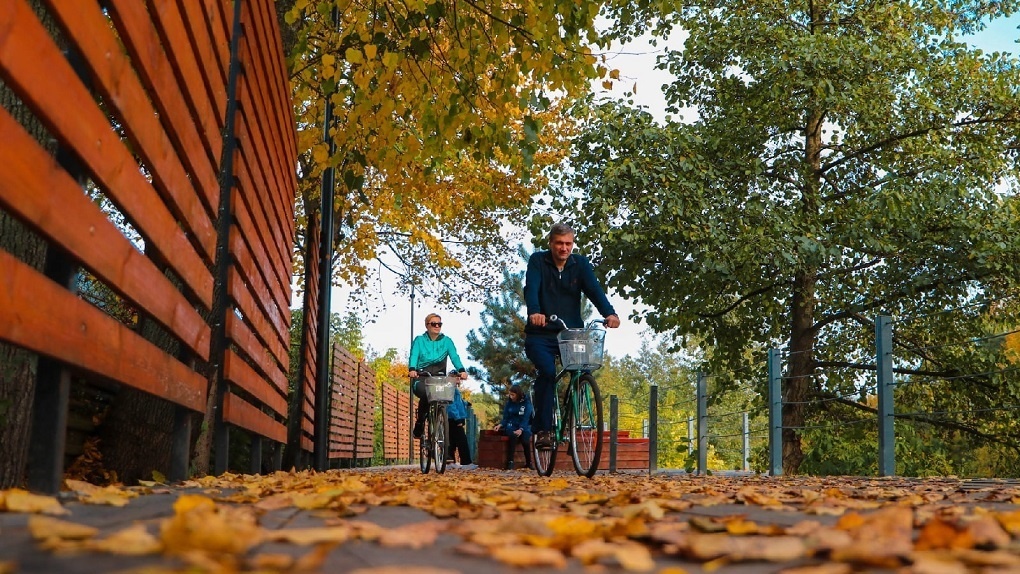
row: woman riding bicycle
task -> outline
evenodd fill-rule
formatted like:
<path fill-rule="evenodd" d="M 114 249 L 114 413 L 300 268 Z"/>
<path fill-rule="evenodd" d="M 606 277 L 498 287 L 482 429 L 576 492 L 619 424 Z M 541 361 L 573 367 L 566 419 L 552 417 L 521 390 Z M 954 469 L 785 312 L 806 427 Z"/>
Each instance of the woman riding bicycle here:
<path fill-rule="evenodd" d="M 411 380 L 412 390 L 419 399 L 413 433 L 414 438 L 421 438 L 423 433 L 428 404 L 424 386 L 419 384 L 419 373 L 427 373 L 433 376 L 446 374 L 446 361 L 448 356 L 462 380 L 467 378 L 467 374 L 460 359 L 452 340 L 441 333 L 442 319 L 438 314 L 432 313 L 425 317 L 426 332 L 416 337 L 412 343 L 409 356 L 409 376 Z"/>
<path fill-rule="evenodd" d="M 581 293 L 585 294 L 603 316 L 607 327 L 614 328 L 620 326 L 620 320 L 595 276 L 592 265 L 585 256 L 573 254 L 575 231 L 566 224 L 558 223 L 552 226 L 548 236 L 550 250 L 532 253 L 527 266 L 524 291 L 529 323 L 525 327 L 525 354 L 539 372 L 534 386 L 535 416 L 533 427 L 536 443 L 540 447 L 549 447 L 552 443 L 553 396 L 555 384 L 556 368 L 555 362 L 559 352 L 557 334 L 562 326 L 547 324 L 547 316 L 558 315 L 569 329 L 584 327 L 581 312 Z"/>

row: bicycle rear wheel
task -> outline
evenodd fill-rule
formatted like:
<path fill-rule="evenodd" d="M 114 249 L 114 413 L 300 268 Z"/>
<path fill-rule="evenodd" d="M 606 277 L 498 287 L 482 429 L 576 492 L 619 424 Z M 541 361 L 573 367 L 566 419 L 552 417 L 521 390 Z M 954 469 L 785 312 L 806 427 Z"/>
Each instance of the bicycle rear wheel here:
<path fill-rule="evenodd" d="M 437 404 L 435 408 L 434 416 L 430 418 L 433 428 L 431 429 L 432 435 L 432 455 L 435 460 L 436 472 L 441 474 L 445 472 L 446 466 L 446 451 L 448 443 L 448 422 L 447 413 L 445 405 Z"/>
<path fill-rule="evenodd" d="M 584 373 L 579 378 L 576 387 L 572 387 L 572 393 L 566 401 L 566 425 L 570 444 L 569 448 L 575 469 L 578 474 L 590 478 L 597 472 L 600 462 L 603 443 L 603 406 L 600 390 L 593 376 L 589 373 Z"/>
<path fill-rule="evenodd" d="M 419 441 L 419 461 L 422 474 L 426 474 L 430 471 L 432 459 L 431 455 L 432 449 L 432 430 L 430 424 L 424 425 L 423 433 Z M 431 419 L 431 415 L 427 418 Z"/>

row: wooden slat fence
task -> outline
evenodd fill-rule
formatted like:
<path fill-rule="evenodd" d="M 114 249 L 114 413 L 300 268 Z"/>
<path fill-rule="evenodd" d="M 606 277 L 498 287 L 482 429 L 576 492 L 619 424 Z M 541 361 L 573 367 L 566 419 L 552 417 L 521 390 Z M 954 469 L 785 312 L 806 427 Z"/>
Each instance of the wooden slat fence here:
<path fill-rule="evenodd" d="M 358 376 L 359 362 L 355 356 L 342 347 L 333 346 L 332 395 L 329 459 L 354 459 L 356 449 L 356 419 L 358 395 Z"/>
<path fill-rule="evenodd" d="M 383 384 L 381 394 L 383 417 L 384 459 L 389 462 L 404 461 L 409 460 L 410 450 L 409 444 L 411 403 L 407 388 L 398 389 L 388 384 Z"/>
<path fill-rule="evenodd" d="M 374 454 L 375 419 L 376 403 L 376 375 L 363 359 L 359 362 L 358 379 L 358 394 L 356 423 L 356 447 L 355 458 L 361 460 L 372 459 Z"/>
<path fill-rule="evenodd" d="M 33 264 L 0 247 L 0 340 L 39 355 L 29 486 L 50 492 L 60 488 L 68 374 L 132 387 L 178 405 L 171 479 L 187 472 L 192 419 L 206 410 L 210 389 L 219 389 L 216 470 L 226 470 L 226 423 L 278 443 L 286 442 L 290 327 L 290 301 L 297 143 L 275 9 L 272 0 L 141 1 L 137 0 L 0 0 L 0 80 L 18 100 L 0 111 L 0 211 L 20 221 L 46 246 L 46 265 Z M 136 323 L 117 320 L 77 289 L 100 284 L 137 315 Z M 157 323 L 174 341 L 173 350 L 142 337 L 140 323 Z M 0 246 L 19 241 L 7 236 Z"/>
<path fill-rule="evenodd" d="M 328 459 L 335 461 L 339 459 L 355 464 L 361 461 L 373 459 L 374 451 L 374 420 L 376 400 L 376 378 L 374 373 L 364 360 L 356 358 L 350 351 L 335 343 L 332 350 L 331 409 L 330 440 Z"/>
<path fill-rule="evenodd" d="M 305 256 L 306 278 L 303 311 L 304 318 L 301 345 L 299 388 L 298 400 L 300 407 L 298 415 L 299 421 L 298 444 L 291 442 L 291 446 L 307 454 L 313 451 L 316 387 L 316 376 L 319 330 L 317 309 L 319 304 L 319 251 L 312 240 L 307 240 L 308 245 Z M 309 218 L 308 231 L 305 237 L 312 238 L 319 236 L 320 230 L 318 213 Z"/>

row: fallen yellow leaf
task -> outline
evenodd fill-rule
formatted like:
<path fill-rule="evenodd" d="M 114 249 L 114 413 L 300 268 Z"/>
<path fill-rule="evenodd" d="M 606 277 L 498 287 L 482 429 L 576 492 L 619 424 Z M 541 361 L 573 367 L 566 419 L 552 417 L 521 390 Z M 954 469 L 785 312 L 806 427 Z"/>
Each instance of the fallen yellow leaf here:
<path fill-rule="evenodd" d="M 64 540 L 80 540 L 93 537 L 98 533 L 98 529 L 90 526 L 70 522 L 46 516 L 34 515 L 28 518 L 28 529 L 35 540 L 42 540 L 50 538 L 56 538 Z"/>
<path fill-rule="evenodd" d="M 134 556 L 159 553 L 163 548 L 161 542 L 146 529 L 145 525 L 139 523 L 117 532 L 102 540 L 93 541 L 88 547 L 93 550 L 120 555 L 130 555 Z"/>
<path fill-rule="evenodd" d="M 347 527 L 325 527 L 323 528 L 289 528 L 280 530 L 266 531 L 263 536 L 263 540 L 267 541 L 286 542 L 302 545 L 310 545 L 325 542 L 345 542 L 351 538 L 351 529 Z"/>
<path fill-rule="evenodd" d="M 523 545 L 508 545 L 493 549 L 492 557 L 497 560 L 506 564 L 518 567 L 542 567 L 565 568 L 567 564 L 566 558 L 562 552 L 553 548 L 542 548 Z"/>
<path fill-rule="evenodd" d="M 53 515 L 65 515 L 70 513 L 60 503 L 56 498 L 51 496 L 37 495 L 21 489 L 12 489 L 5 492 L 2 500 L 4 509 L 11 512 L 32 513 L 37 513 Z"/>

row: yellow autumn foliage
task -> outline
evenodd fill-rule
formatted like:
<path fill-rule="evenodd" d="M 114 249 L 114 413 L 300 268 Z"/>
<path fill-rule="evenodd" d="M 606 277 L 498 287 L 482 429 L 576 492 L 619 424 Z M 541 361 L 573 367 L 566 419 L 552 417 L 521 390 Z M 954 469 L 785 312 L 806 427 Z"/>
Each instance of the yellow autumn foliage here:
<path fill-rule="evenodd" d="M 299 144 L 299 242 L 306 215 L 318 210 L 321 174 L 329 167 L 336 169 L 334 282 L 366 288 L 371 274 L 370 261 L 383 254 L 395 254 L 402 264 L 398 274 L 413 268 L 430 270 L 432 275 L 418 278 L 417 288 L 434 296 L 443 291 L 448 303 L 481 287 L 482 277 L 516 255 L 510 246 L 524 239 L 505 230 L 522 227 L 530 214 L 531 199 L 546 188 L 543 169 L 564 159 L 575 129 L 564 108 L 590 89 L 590 80 L 606 70 L 592 52 L 603 40 L 594 28 L 601 2 L 564 3 L 524 0 L 480 6 L 447 0 L 365 4 L 299 0 L 285 16 L 296 40 L 289 61 Z M 322 140 L 326 98 L 332 102 L 335 123 L 330 132 L 336 145 L 332 154 Z M 440 280 L 452 270 L 469 269 L 470 273 L 456 273 L 457 281 Z"/>

